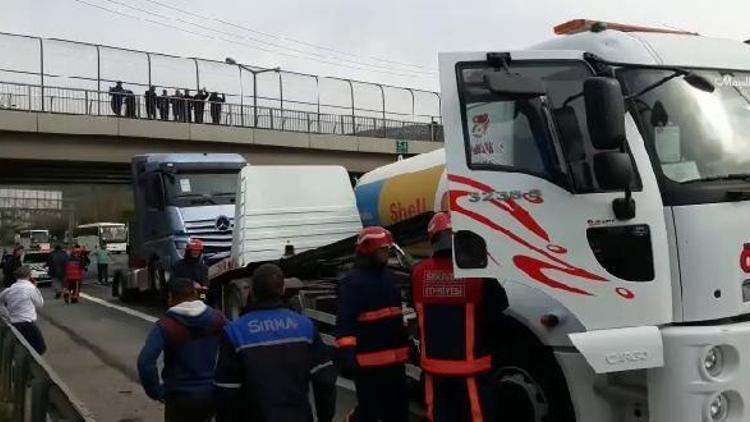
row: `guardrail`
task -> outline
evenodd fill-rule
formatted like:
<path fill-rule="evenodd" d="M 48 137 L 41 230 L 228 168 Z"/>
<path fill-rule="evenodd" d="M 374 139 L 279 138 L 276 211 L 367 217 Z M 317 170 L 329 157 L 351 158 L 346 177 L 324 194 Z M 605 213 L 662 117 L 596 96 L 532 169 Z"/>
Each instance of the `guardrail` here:
<path fill-rule="evenodd" d="M 442 126 L 434 121 L 428 123 L 349 114 L 331 114 L 286 108 L 273 108 L 225 102 L 211 102 L 170 96 L 164 97 L 159 96 L 147 102 L 145 95 L 129 94 L 119 94 L 119 100 L 107 92 L 74 88 L 35 85 L 0 81 L 0 109 L 5 109 L 96 116 L 118 116 L 126 118 L 169 121 L 187 123 L 201 123 L 307 133 L 361 136 L 402 140 L 416 140 L 442 142 L 443 138 Z M 168 104 L 163 108 L 167 111 L 163 116 L 159 104 Z M 177 107 L 191 112 L 174 113 Z M 219 113 L 212 113 L 214 107 Z"/>
<path fill-rule="evenodd" d="M 0 322 L 0 406 L 7 410 L 11 421 L 46 422 L 93 422 L 94 420 L 89 411 L 73 397 L 70 391 L 55 373 L 31 347 L 17 330 L 5 322 Z M 0 421 L 6 415 L 0 414 Z"/>

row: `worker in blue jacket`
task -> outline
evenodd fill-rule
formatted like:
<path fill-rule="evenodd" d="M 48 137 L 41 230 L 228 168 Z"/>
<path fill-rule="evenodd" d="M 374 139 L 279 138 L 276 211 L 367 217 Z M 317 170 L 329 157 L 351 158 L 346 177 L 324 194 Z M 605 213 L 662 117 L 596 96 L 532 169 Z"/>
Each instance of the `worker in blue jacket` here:
<path fill-rule="evenodd" d="M 227 326 L 224 331 L 216 371 L 215 381 L 218 403 L 217 422 L 313 422 L 312 408 L 309 402 L 309 385 L 312 384 L 317 422 L 332 422 L 335 413 L 336 385 L 337 375 L 328 351 L 310 318 L 286 308 L 282 300 L 284 291 L 284 277 L 281 269 L 273 264 L 264 264 L 256 269 L 252 278 L 252 295 L 249 301 L 247 313 Z"/>
<path fill-rule="evenodd" d="M 171 307 L 152 329 L 138 357 L 138 370 L 141 383 L 147 395 L 152 399 L 165 402 L 165 422 L 210 422 L 215 414 L 214 395 L 214 368 L 221 333 L 226 323 L 224 316 L 198 299 L 193 280 L 185 278 L 176 278 L 169 282 Z M 160 380 L 157 368 L 157 359 L 164 352 L 164 366 Z"/>
<path fill-rule="evenodd" d="M 386 268 L 393 242 L 392 233 L 381 227 L 367 227 L 360 232 L 355 248 L 356 256 L 355 269 L 342 280 L 338 297 L 336 336 L 337 360 L 343 374 L 355 381 L 358 403 L 353 419 L 359 422 L 404 422 L 408 420 L 408 397 L 404 364 L 408 361 L 410 353 L 407 332 L 403 321 L 400 291 L 395 282 L 395 275 Z"/>

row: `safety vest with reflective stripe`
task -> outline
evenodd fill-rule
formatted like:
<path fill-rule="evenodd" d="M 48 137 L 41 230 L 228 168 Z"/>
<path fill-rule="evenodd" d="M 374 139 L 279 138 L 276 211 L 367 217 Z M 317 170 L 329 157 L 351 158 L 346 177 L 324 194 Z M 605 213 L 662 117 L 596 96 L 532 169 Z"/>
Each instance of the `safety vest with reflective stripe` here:
<path fill-rule="evenodd" d="M 389 269 L 355 269 L 342 280 L 338 298 L 336 341 L 339 356 L 351 356 L 359 366 L 366 367 L 386 366 L 405 362 L 409 359 L 408 337 L 403 321 L 401 303 L 401 293 L 395 283 L 395 278 Z"/>
<path fill-rule="evenodd" d="M 421 366 L 425 372 L 438 375 L 465 376 L 491 370 L 492 364 L 490 355 L 481 344 L 484 336 L 477 324 L 478 308 L 481 304 L 484 292 L 484 280 L 479 278 L 461 279 L 454 279 L 451 257 L 446 257 L 426 259 L 417 265 L 412 274 L 412 289 L 420 328 Z M 497 309 L 498 314 L 503 309 Z"/>

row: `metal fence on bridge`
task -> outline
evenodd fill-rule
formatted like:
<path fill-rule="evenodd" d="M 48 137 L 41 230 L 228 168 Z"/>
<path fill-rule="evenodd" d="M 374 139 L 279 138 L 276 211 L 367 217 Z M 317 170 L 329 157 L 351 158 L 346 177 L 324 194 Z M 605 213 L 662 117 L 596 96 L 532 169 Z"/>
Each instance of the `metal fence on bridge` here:
<path fill-rule="evenodd" d="M 158 95 L 165 88 L 171 96 L 178 90 L 190 89 L 193 93 L 205 87 L 211 92 L 225 93 L 226 97 L 217 124 L 301 132 L 442 141 L 442 132 L 440 116 L 441 100 L 437 92 L 395 86 L 228 63 L 204 59 L 183 57 L 58 39 L 47 39 L 14 34 L 0 33 L 0 48 L 5 52 L 0 57 L 0 82 L 0 108 L 103 116 L 114 115 L 109 90 L 117 81 L 122 81 L 125 88 L 134 92 L 135 103 L 135 118 L 149 118 L 143 92 L 150 86 L 156 86 Z M 203 122 L 211 122 L 210 105 L 206 103 Z"/>
<path fill-rule="evenodd" d="M 167 116 L 162 116 L 158 108 L 153 108 L 153 115 L 149 114 L 145 95 L 123 94 L 120 115 L 125 118 L 147 119 L 212 124 L 309 133 L 363 136 L 409 140 L 442 141 L 442 126 L 436 122 L 424 123 L 375 117 L 328 114 L 314 112 L 274 108 L 223 102 L 199 101 L 169 96 L 163 98 L 157 97 L 156 101 L 169 101 Z M 0 82 L 0 109 L 100 116 L 115 116 L 110 93 L 75 88 L 53 87 L 7 82 Z M 176 116 L 173 109 L 176 103 L 195 111 L 189 115 Z M 134 98 L 134 110 L 128 116 L 127 97 Z M 203 104 L 200 118 L 196 116 L 195 103 Z M 210 111 L 214 103 L 220 111 L 215 118 Z"/>
<path fill-rule="evenodd" d="M 12 421 L 45 422 L 93 422 L 94 418 L 71 394 L 67 387 L 44 361 L 28 344 L 17 330 L 5 322 L 0 322 L 0 404 Z M 4 417 L 0 413 L 0 420 Z"/>

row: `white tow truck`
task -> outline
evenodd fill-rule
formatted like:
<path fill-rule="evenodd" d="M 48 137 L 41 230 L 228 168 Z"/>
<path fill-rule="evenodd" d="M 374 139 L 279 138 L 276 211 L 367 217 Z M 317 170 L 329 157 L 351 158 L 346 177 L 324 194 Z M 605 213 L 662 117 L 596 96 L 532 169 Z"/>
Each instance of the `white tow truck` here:
<path fill-rule="evenodd" d="M 558 37 L 524 50 L 440 54 L 440 65 L 445 151 L 405 160 L 364 176 L 357 188 L 358 207 L 364 223 L 392 226 L 399 244 L 423 242 L 426 219 L 433 210 L 449 209 L 453 217 L 455 275 L 497 279 L 507 290 L 510 303 L 495 360 L 502 421 L 523 422 L 741 422 L 750 420 L 750 215 L 750 45 L 685 32 L 579 20 L 555 27 Z M 330 332 L 335 321 L 335 294 L 338 277 L 351 265 L 352 237 L 279 260 L 286 273 L 300 281 L 294 292 L 297 305 L 321 324 L 322 333 Z M 248 275 L 247 266 L 215 275 L 226 286 L 248 289 L 239 278 Z M 408 270 L 398 273 L 408 290 Z"/>
<path fill-rule="evenodd" d="M 555 27 L 558 37 L 525 50 L 440 54 L 440 68 L 448 197 L 455 235 L 455 266 L 457 277 L 495 277 L 508 289 L 512 330 L 499 354 L 498 379 L 503 390 L 500 404 L 504 420 L 601 422 L 606 421 L 699 422 L 750 421 L 750 86 L 750 45 L 737 41 L 716 39 L 685 32 L 578 20 Z"/>
<path fill-rule="evenodd" d="M 578 20 L 554 28 L 561 36 L 525 50 L 443 54 L 439 57 L 446 149 L 381 167 L 363 176 L 356 192 L 364 224 L 391 225 L 420 212 L 451 209 L 455 234 L 455 267 L 457 276 L 496 278 L 506 289 L 511 303 L 496 360 L 502 421 L 679 422 L 750 421 L 750 171 L 750 46 L 741 42 L 709 38 L 684 32 Z"/>

